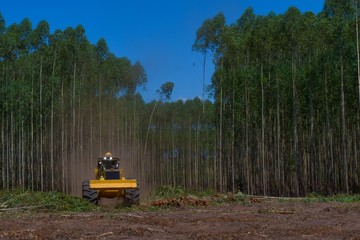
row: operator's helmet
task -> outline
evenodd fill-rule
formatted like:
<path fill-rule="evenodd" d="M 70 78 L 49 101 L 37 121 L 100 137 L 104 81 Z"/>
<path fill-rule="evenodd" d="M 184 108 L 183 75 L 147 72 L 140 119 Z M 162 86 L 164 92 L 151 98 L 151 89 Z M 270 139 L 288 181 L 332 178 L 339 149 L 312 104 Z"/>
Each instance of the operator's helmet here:
<path fill-rule="evenodd" d="M 110 152 L 106 152 L 106 153 L 103 159 L 106 160 L 112 160 L 112 154 Z"/>

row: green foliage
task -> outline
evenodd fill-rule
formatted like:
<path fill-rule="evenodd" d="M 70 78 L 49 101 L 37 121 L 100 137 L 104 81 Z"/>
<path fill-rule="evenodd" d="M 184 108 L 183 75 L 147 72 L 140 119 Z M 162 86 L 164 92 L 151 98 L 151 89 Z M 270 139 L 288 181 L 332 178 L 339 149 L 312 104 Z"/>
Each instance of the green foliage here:
<path fill-rule="evenodd" d="M 293 7 L 283 14 L 256 15 L 251 8 L 247 9 L 234 24 L 226 25 L 225 16 L 221 13 L 205 21 L 197 32 L 193 50 L 213 59 L 215 67 L 211 88 L 215 103 L 203 102 L 198 98 L 184 101 L 168 102 L 174 87 L 172 82 L 163 83 L 159 91 L 164 102 L 145 103 L 137 90 L 147 82 L 145 70 L 139 62 L 133 63 L 125 57 L 117 57 L 109 50 L 105 39 L 101 39 L 95 44 L 90 43 L 81 25 L 51 32 L 48 22 L 42 20 L 34 29 L 29 19 L 6 26 L 5 20 L 0 14 L 0 131 L 1 171 L 0 186 L 4 189 L 22 186 L 45 191 L 60 189 L 64 192 L 75 192 L 79 186 L 73 183 L 83 180 L 76 171 L 91 171 L 93 157 L 108 148 L 119 149 L 119 153 L 130 157 L 133 173 L 141 177 L 152 186 L 168 184 L 185 188 L 164 187 L 154 194 L 159 197 L 195 196 L 223 201 L 245 201 L 243 195 L 221 195 L 215 197 L 215 191 L 193 192 L 184 189 L 214 189 L 223 193 L 237 189 L 254 194 L 281 195 L 303 194 L 312 191 L 344 192 L 345 179 L 351 179 L 350 192 L 359 188 L 359 174 L 357 160 L 359 123 L 358 106 L 355 21 L 352 7 L 345 1 L 327 0 L 322 14 L 304 13 Z M 341 107 L 341 81 L 344 77 L 345 107 Z M 341 133 L 348 134 L 346 145 L 341 143 Z M 344 131 L 340 115 L 343 109 L 345 113 Z M 346 177 L 344 169 L 355 169 Z"/>
<path fill-rule="evenodd" d="M 173 187 L 169 185 L 165 185 L 167 186 L 162 186 L 155 189 L 154 193 L 151 194 L 150 198 L 153 199 L 172 198 L 183 197 L 188 195 L 189 194 L 187 190 L 179 186 Z"/>
<path fill-rule="evenodd" d="M 330 196 L 318 195 L 320 194 L 314 193 L 310 193 L 305 199 L 306 202 L 336 202 L 349 203 L 360 202 L 360 194 L 349 195 L 347 194 L 338 194 Z"/>
<path fill-rule="evenodd" d="M 98 154 L 105 145 L 112 148 L 120 142 L 115 143 L 115 136 L 106 129 L 118 129 L 117 134 L 122 134 L 123 130 L 119 130 L 124 122 L 130 122 L 137 127 L 137 136 L 142 130 L 136 122 L 140 118 L 137 110 L 145 105 L 137 90 L 147 82 L 145 71 L 140 62 L 133 63 L 125 57 L 117 57 L 109 51 L 106 41 L 102 38 L 95 44 L 90 43 L 81 25 L 51 32 L 51 28 L 45 20 L 40 21 L 34 29 L 31 22 L 27 17 L 19 23 L 10 24 L 6 27 L 5 20 L 0 13 L 0 95 L 0 156 L 0 186 L 3 190 L 24 186 L 30 189 L 43 191 L 60 190 L 67 193 L 77 194 L 79 186 L 71 183 L 82 182 L 81 175 L 69 170 L 68 165 L 77 171 L 91 171 L 86 160 L 93 161 L 90 157 Z M 106 143 L 100 144 L 102 139 L 108 139 Z M 80 159 L 74 166 L 73 159 Z M 119 137 L 124 142 L 132 142 Z M 82 149 L 81 153 L 74 149 Z M 126 125 L 126 132 L 130 125 Z M 115 144 L 110 146 L 110 142 Z"/>
<path fill-rule="evenodd" d="M 216 195 L 216 191 L 213 189 L 209 189 L 211 188 L 207 189 L 206 189 L 202 191 L 191 191 L 188 193 L 197 197 L 202 198 L 210 197 Z"/>
<path fill-rule="evenodd" d="M 162 84 L 160 88 L 161 89 L 156 92 L 160 95 L 160 98 L 165 99 L 163 100 L 169 101 L 171 97 L 172 92 L 174 87 L 174 83 L 172 82 L 167 82 L 163 84 Z"/>
<path fill-rule="evenodd" d="M 221 30 L 222 32 L 224 25 L 225 27 L 225 17 L 223 13 L 218 13 L 214 18 L 210 19 L 204 21 L 201 27 L 197 30 L 196 35 L 196 40 L 193 46 L 193 50 L 196 51 L 203 52 L 201 53 L 206 53 L 209 48 L 212 51 L 214 51 L 219 47 L 221 39 Z"/>
<path fill-rule="evenodd" d="M 199 198 L 205 198 L 214 196 L 217 193 L 212 189 L 207 189 L 203 191 L 189 190 L 186 189 L 180 186 L 175 186 L 175 187 L 168 185 L 167 185 L 156 188 L 154 192 L 151 194 L 150 199 L 157 199 L 172 198 L 185 197 L 191 195 L 191 196 L 195 196 Z"/>
<path fill-rule="evenodd" d="M 186 197 L 203 200 L 211 204 L 217 204 L 236 203 L 247 204 L 248 200 L 246 195 L 240 192 L 234 194 L 234 193 L 221 194 L 212 189 L 207 189 L 203 191 L 188 190 L 178 186 L 174 187 L 170 186 L 161 186 L 156 189 L 150 196 L 149 200 L 154 201 L 162 199 L 167 199 L 188 198 Z"/>
<path fill-rule="evenodd" d="M 76 212 L 93 211 L 98 209 L 98 207 L 80 198 L 72 196 L 57 192 L 47 192 L 29 191 L 25 191 L 21 189 L 15 189 L 8 191 L 0 191 L 0 209 L 20 209 L 18 210 L 24 209 L 33 210 L 35 211 L 40 210 L 57 211 Z"/>
<path fill-rule="evenodd" d="M 213 172 L 220 172 L 217 181 L 223 182 L 222 175 L 226 176 L 228 183 L 232 174 L 231 184 L 220 186 L 233 191 L 236 182 L 240 182 L 244 187 L 243 191 L 248 191 L 254 194 L 279 195 L 296 195 L 301 196 L 310 191 L 349 192 L 358 190 L 359 182 L 351 179 L 360 179 L 359 171 L 351 171 L 349 176 L 348 169 L 357 169 L 357 162 L 359 122 L 359 98 L 357 64 L 356 5 L 358 1 L 327 0 L 321 13 L 317 15 L 310 12 L 303 13 L 295 7 L 290 7 L 284 14 L 255 15 L 251 8 L 245 10 L 236 23 L 225 25 L 219 24 L 221 13 L 212 18 L 205 20 L 198 30 L 193 49 L 201 54 L 212 53 L 215 71 L 212 77 L 212 91 L 215 100 L 214 114 L 217 140 L 218 168 Z M 357 146 L 353 150 L 350 146 Z"/>
<path fill-rule="evenodd" d="M 218 194 L 213 195 L 213 196 L 211 199 L 212 204 L 224 204 L 231 203 L 238 204 L 247 205 L 249 201 L 248 200 L 247 195 L 240 192 L 236 193 Z"/>

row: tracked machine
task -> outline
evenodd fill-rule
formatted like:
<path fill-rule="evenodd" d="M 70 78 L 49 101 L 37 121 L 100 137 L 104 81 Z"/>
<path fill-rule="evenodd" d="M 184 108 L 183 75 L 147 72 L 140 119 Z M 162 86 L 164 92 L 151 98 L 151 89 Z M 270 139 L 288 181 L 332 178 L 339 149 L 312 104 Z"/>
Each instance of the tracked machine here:
<path fill-rule="evenodd" d="M 92 180 L 87 180 L 82 183 L 82 197 L 92 203 L 97 204 L 101 198 L 122 198 L 124 204 L 129 205 L 134 205 L 139 204 L 140 200 L 140 192 L 137 180 L 135 179 L 126 179 L 123 169 L 120 168 L 120 158 L 112 157 L 111 153 L 107 152 L 104 157 L 97 159 L 97 167 L 95 173 L 96 179 Z"/>

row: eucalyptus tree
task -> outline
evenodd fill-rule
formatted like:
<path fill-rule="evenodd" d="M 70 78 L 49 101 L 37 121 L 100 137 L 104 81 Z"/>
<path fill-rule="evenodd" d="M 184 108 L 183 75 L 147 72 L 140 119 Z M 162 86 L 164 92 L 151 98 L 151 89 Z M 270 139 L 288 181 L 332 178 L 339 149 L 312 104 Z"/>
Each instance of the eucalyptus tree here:
<path fill-rule="evenodd" d="M 148 138 L 151 125 L 152 118 L 157 105 L 161 99 L 162 100 L 169 101 L 174 87 L 174 83 L 172 82 L 167 82 L 163 84 L 162 84 L 159 90 L 156 91 L 159 96 L 159 97 L 154 106 L 152 109 L 149 120 L 146 137 L 145 140 L 144 152 L 144 156 L 146 155 L 147 145 Z"/>
<path fill-rule="evenodd" d="M 289 8 L 286 13 L 279 15 L 271 13 L 267 16 L 256 16 L 251 8 L 247 9 L 235 24 L 216 28 L 216 17 L 209 19 L 199 28 L 193 49 L 202 52 L 213 52 L 216 70 L 213 76 L 212 86 L 214 91 L 218 128 L 218 152 L 220 160 L 225 156 L 225 161 L 219 161 L 219 175 L 226 174 L 220 177 L 222 187 L 225 179 L 230 180 L 230 189 L 234 190 L 234 184 L 236 177 L 245 182 L 249 193 L 278 194 L 304 195 L 309 191 L 324 189 L 325 181 L 328 191 L 347 189 L 345 180 L 354 177 L 354 170 L 347 174 L 345 170 L 353 165 L 357 166 L 348 152 L 356 152 L 357 144 L 351 149 L 345 140 L 342 144 L 342 162 L 337 163 L 334 156 L 338 153 L 334 137 L 338 130 L 343 139 L 347 138 L 348 124 L 352 124 L 351 119 L 346 119 L 347 115 L 354 116 L 352 99 L 354 95 L 353 84 L 344 81 L 354 76 L 351 61 L 351 52 L 356 44 L 350 44 L 355 38 L 349 27 L 354 12 L 349 12 L 349 4 L 338 1 L 327 1 L 324 7 L 324 11 L 317 16 L 310 12 L 302 14 L 297 8 Z M 331 179 L 338 178 L 339 174 L 344 176 L 341 181 L 344 187 L 331 186 Z M 342 26 L 344 30 L 340 38 L 335 38 L 336 26 Z M 240 159 L 244 159 L 244 163 L 233 163 L 234 156 Z M 343 23 L 334 20 L 339 14 L 343 16 Z M 276 178 L 275 183 L 270 183 L 266 179 Z M 225 163 L 229 171 L 225 171 L 221 163 Z M 244 152 L 239 149 L 232 146 L 243 146 Z M 343 56 L 343 64 L 339 64 L 341 59 L 336 56 Z M 347 157 L 351 163 L 346 167 Z M 357 138 L 356 134 L 352 133 L 352 139 Z M 343 173 L 336 167 L 340 164 Z M 243 134 L 233 134 L 243 130 Z M 343 37 L 342 46 L 338 45 Z M 344 111 L 349 104 L 350 110 Z M 341 81 L 336 82 L 336 75 Z M 340 107 L 334 107 L 341 102 Z M 338 128 L 339 121 L 342 127 Z M 349 95 L 346 99 L 345 92 Z"/>
<path fill-rule="evenodd" d="M 97 42 L 95 46 L 95 50 L 97 55 L 97 61 L 99 65 L 99 85 L 98 89 L 99 95 L 99 105 L 98 109 L 99 113 L 99 152 L 102 152 L 102 125 L 103 127 L 102 121 L 102 117 L 103 113 L 102 106 L 103 85 L 104 71 L 104 63 L 109 56 L 109 50 L 105 39 L 104 38 L 100 38 L 98 42 Z"/>
<path fill-rule="evenodd" d="M 337 0 L 327 0 L 324 4 L 323 12 L 331 21 L 334 25 L 334 30 L 333 34 L 335 34 L 338 36 L 334 43 L 334 46 L 336 50 L 336 53 L 339 57 L 336 62 L 338 62 L 338 66 L 337 66 L 340 70 L 340 86 L 341 98 L 340 102 L 341 108 L 341 134 L 342 162 L 344 174 L 342 177 L 344 181 L 342 181 L 347 193 L 349 193 L 349 185 L 348 178 L 349 180 L 348 169 L 348 157 L 347 144 L 346 121 L 345 88 L 344 70 L 345 66 L 345 60 L 344 62 L 346 48 L 344 48 L 346 39 L 345 38 L 345 30 L 344 28 L 347 20 L 348 20 L 352 17 L 351 10 L 351 1 Z"/>
<path fill-rule="evenodd" d="M 2 176 L 0 180 L 1 180 L 1 184 L 2 188 L 5 188 L 6 180 L 5 178 L 6 174 L 5 157 L 5 143 L 4 145 L 5 137 L 4 139 L 5 131 L 5 100 L 4 95 L 5 97 L 5 91 L 4 87 L 6 86 L 4 80 L 4 72 L 5 66 L 3 62 L 5 57 L 4 53 L 5 49 L 4 47 L 5 33 L 6 29 L 5 20 L 0 12 L 0 64 L 2 71 L 1 77 L 0 80 L 1 84 L 0 91 L 0 107 L 1 111 L 0 124 L 1 138 L 0 143 L 0 147 L 1 155 L 0 153 L 1 170 Z"/>
<path fill-rule="evenodd" d="M 208 52 L 213 53 L 215 52 L 218 46 L 220 35 L 221 29 L 225 24 L 225 18 L 223 13 L 219 13 L 212 19 L 205 20 L 200 28 L 197 30 L 195 43 L 193 45 L 193 51 L 199 52 L 203 54 L 203 71 L 202 86 L 203 114 L 205 110 L 204 100 L 205 101 L 204 95 L 205 93 L 205 73 L 206 57 Z"/>
<path fill-rule="evenodd" d="M 359 26 L 358 22 L 359 12 L 359 2 L 358 0 L 354 0 L 352 1 L 352 5 L 354 12 L 355 20 L 356 38 L 356 46 L 357 62 L 357 66 L 358 90 L 358 102 L 359 100 L 358 107 L 359 108 L 358 110 L 360 115 L 360 58 L 359 39 Z"/>
<path fill-rule="evenodd" d="M 216 68 L 221 69 L 223 64 L 223 62 L 221 58 L 223 49 L 221 47 L 221 40 L 225 24 L 225 18 L 222 12 L 211 19 L 204 21 L 202 25 L 197 32 L 195 42 L 193 46 L 193 50 L 206 54 L 209 50 L 214 56 L 213 62 L 214 61 Z M 215 91 L 215 98 L 218 105 L 220 109 L 219 113 L 220 115 L 218 128 L 219 130 L 219 143 L 218 141 L 219 153 L 219 169 L 218 184 L 220 191 L 222 191 L 223 185 L 223 168 L 222 164 L 223 158 L 222 153 L 223 155 L 223 102 L 222 75 L 218 73 L 217 77 L 213 77 L 213 85 L 220 85 L 220 92 Z"/>
<path fill-rule="evenodd" d="M 234 25 L 233 28 L 239 32 L 241 37 L 239 43 L 240 52 L 239 56 L 242 56 L 242 58 L 238 60 L 241 67 L 240 79 L 242 80 L 238 83 L 241 84 L 243 89 L 243 94 L 240 95 L 243 96 L 242 104 L 243 103 L 245 110 L 243 115 L 245 115 L 244 120 L 244 127 L 245 131 L 244 135 L 244 148 L 245 148 L 243 169 L 244 169 L 243 175 L 245 175 L 244 179 L 247 184 L 247 190 L 250 194 L 253 188 L 252 183 L 253 176 L 251 172 L 252 165 L 251 160 L 250 145 L 250 141 L 251 132 L 250 134 L 251 124 L 250 114 L 251 110 L 250 97 L 250 85 L 252 78 L 253 73 L 251 65 L 252 51 L 253 47 L 252 38 L 252 34 L 255 28 L 256 16 L 252 8 L 247 8 Z M 236 102 L 242 107 L 238 99 Z M 241 122 L 237 123 L 241 125 Z"/>

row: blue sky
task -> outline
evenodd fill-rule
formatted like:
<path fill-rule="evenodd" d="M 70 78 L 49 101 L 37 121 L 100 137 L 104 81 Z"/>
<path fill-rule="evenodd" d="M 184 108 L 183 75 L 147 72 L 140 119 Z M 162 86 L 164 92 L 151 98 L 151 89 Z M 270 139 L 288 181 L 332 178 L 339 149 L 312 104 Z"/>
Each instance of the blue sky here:
<path fill-rule="evenodd" d="M 46 20 L 50 24 L 52 32 L 57 29 L 64 29 L 69 26 L 74 27 L 80 24 L 84 26 L 87 36 L 91 43 L 96 43 L 99 38 L 104 37 L 111 51 L 118 57 L 127 56 L 132 62 L 140 61 L 144 67 L 148 76 L 148 82 L 145 89 L 141 92 L 145 101 L 149 101 L 157 97 L 156 92 L 163 82 L 172 81 L 175 85 L 171 101 L 175 101 L 179 99 L 190 99 L 202 95 L 202 56 L 197 53 L 193 53 L 191 49 L 195 38 L 196 31 L 201 25 L 203 21 L 214 16 L 219 12 L 223 12 L 226 18 L 227 24 L 235 22 L 241 15 L 247 7 L 253 7 L 256 14 L 265 15 L 272 11 L 283 14 L 290 6 L 295 6 L 303 12 L 310 11 L 317 13 L 322 10 L 324 0 L 171 0 L 104 0 L 100 1 L 90 0 L 64 0 L 60 1 L 44 0 L 0 0 L 0 11 L 5 19 L 7 24 L 18 23 L 26 17 L 30 18 L 34 28 L 40 20 Z M 205 84 L 208 85 L 214 68 L 210 59 L 208 59 Z"/>

